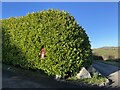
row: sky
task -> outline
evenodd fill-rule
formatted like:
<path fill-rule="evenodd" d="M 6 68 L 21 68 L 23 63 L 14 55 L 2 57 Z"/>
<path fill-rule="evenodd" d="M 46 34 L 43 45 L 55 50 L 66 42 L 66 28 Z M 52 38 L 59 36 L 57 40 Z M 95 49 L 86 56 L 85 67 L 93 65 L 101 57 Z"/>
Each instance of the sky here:
<path fill-rule="evenodd" d="M 55 9 L 64 10 L 70 13 L 70 15 L 74 16 L 78 24 L 84 28 L 89 38 L 91 45 L 92 48 L 98 48 L 106 46 L 118 46 L 118 3 L 116 2 L 70 2 L 34 2 L 21 2 L 23 3 L 17 2 L 3 2 L 2 5 L 2 19 L 8 18 L 11 17 L 25 16 L 28 12 L 30 13 L 39 11 L 44 10 L 51 9 Z"/>

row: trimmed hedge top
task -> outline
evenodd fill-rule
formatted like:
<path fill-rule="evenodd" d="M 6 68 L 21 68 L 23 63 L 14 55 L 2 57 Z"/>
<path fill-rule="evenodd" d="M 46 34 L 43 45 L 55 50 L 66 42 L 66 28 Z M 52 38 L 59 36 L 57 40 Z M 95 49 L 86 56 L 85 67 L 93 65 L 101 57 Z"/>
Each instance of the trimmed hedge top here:
<path fill-rule="evenodd" d="M 2 20 L 2 24 L 3 44 L 3 62 L 15 65 L 18 65 L 25 68 L 38 69 L 44 70 L 47 74 L 52 75 L 60 75 L 64 77 L 69 74 L 69 75 L 73 75 L 77 74 L 82 66 L 86 67 L 90 65 L 91 47 L 88 36 L 87 35 L 82 27 L 77 24 L 73 16 L 72 16 L 68 13 L 64 11 L 54 10 L 46 10 L 44 11 L 38 12 L 30 14 L 27 14 L 26 16 L 15 18 L 11 18 Z M 44 46 L 45 52 L 45 57 L 44 59 L 40 59 L 40 53 L 43 46 Z"/>

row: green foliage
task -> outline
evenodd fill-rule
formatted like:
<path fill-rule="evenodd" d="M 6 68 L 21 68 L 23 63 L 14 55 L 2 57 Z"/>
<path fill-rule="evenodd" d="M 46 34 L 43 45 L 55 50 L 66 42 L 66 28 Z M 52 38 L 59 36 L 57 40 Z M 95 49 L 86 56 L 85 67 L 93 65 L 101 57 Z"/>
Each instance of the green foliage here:
<path fill-rule="evenodd" d="M 77 79 L 77 77 L 73 76 L 68 78 L 67 80 L 74 83 L 79 83 L 77 84 L 83 83 L 90 84 L 99 85 L 106 82 L 106 78 L 102 76 L 95 73 L 94 73 L 91 78 Z"/>
<path fill-rule="evenodd" d="M 90 44 L 89 39 L 83 28 L 77 24 L 73 16 L 72 16 L 68 13 L 64 11 L 54 10 L 45 10 L 47 11 L 35 12 L 37 13 L 28 14 L 25 16 L 16 18 L 10 17 L 12 18 L 2 20 L 2 24 L 3 44 L 3 63 L 7 63 L 20 66 L 26 68 L 36 69 L 40 69 L 44 70 L 47 74 L 52 75 L 60 75 L 64 77 L 68 74 L 73 75 L 79 72 L 80 68 L 83 66 L 88 67 L 91 63 L 90 59 L 91 55 L 91 48 Z M 45 56 L 47 56 L 43 59 L 40 59 L 40 55 L 39 54 L 41 51 L 42 46 L 44 46 L 45 50 Z"/>
<path fill-rule="evenodd" d="M 102 83 L 105 83 L 106 82 L 106 78 L 101 76 L 95 75 L 94 74 L 92 78 L 86 78 L 79 81 L 90 84 L 94 84 L 98 85 Z"/>

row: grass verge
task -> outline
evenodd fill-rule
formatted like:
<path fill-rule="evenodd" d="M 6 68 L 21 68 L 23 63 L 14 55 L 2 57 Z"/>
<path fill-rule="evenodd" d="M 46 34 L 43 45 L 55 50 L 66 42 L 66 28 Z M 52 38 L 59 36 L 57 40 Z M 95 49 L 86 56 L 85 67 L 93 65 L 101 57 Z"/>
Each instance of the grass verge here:
<path fill-rule="evenodd" d="M 105 83 L 106 83 L 106 78 L 101 76 L 102 75 L 98 75 L 94 74 L 93 73 L 92 78 L 90 78 L 78 79 L 74 76 L 67 79 L 68 81 L 76 83 L 83 83 L 91 85 L 99 85 Z"/>

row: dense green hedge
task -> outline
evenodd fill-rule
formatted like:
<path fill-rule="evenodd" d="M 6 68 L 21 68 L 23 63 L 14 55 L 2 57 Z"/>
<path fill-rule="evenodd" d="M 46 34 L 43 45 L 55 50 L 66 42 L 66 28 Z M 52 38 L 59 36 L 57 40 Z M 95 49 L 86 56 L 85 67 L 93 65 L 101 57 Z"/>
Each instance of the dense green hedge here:
<path fill-rule="evenodd" d="M 40 69 L 44 70 L 47 74 L 52 75 L 60 75 L 63 77 L 67 75 L 69 73 L 70 75 L 74 75 L 79 72 L 80 68 L 84 65 L 86 67 L 90 65 L 91 48 L 88 36 L 85 32 L 82 27 L 77 24 L 73 16 L 72 16 L 68 13 L 64 11 L 54 10 L 46 10 L 44 11 L 38 12 L 30 14 L 28 14 L 25 16 L 16 18 L 12 17 L 11 18 L 2 20 L 2 24 L 3 44 L 3 63 L 13 64 L 14 65 L 18 65 L 25 68 Z M 44 46 L 45 50 L 45 58 L 41 60 L 39 54 L 41 51 L 42 46 Z"/>

